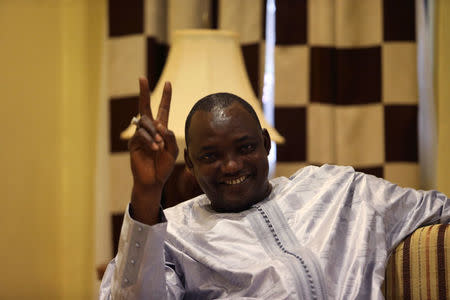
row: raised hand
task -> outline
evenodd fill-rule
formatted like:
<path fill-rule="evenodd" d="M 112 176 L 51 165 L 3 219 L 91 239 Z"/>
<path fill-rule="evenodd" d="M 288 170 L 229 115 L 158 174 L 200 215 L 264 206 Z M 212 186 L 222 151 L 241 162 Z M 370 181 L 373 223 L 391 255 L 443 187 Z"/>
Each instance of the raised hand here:
<path fill-rule="evenodd" d="M 139 110 L 141 117 L 137 125 L 136 132 L 129 142 L 130 160 L 134 183 L 131 204 L 134 211 L 134 217 L 139 221 L 152 225 L 158 222 L 157 220 L 162 190 L 165 183 L 173 170 L 178 153 L 178 149 L 174 133 L 167 128 L 171 98 L 171 85 L 166 81 L 156 119 L 154 119 L 151 111 L 150 100 L 150 93 L 147 79 L 141 77 L 139 80 L 140 87 Z"/>

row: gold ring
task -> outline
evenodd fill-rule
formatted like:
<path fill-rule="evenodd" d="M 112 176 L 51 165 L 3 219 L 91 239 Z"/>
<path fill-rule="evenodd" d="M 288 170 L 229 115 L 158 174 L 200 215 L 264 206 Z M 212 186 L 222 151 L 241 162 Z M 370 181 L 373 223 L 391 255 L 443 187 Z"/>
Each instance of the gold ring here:
<path fill-rule="evenodd" d="M 136 117 L 133 117 L 130 123 L 136 126 L 137 127 L 139 127 L 139 124 L 140 118 L 139 118 L 135 116 Z"/>

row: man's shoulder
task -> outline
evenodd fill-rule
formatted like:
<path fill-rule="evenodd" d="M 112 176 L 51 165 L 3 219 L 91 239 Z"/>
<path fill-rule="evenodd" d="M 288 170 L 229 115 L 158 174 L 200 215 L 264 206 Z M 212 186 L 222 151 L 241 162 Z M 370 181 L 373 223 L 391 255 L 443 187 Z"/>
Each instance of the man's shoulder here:
<path fill-rule="evenodd" d="M 354 173 L 355 171 L 353 167 L 349 166 L 345 166 L 326 164 L 320 166 L 316 165 L 309 165 L 297 170 L 294 174 L 289 177 L 290 180 L 300 179 L 301 178 L 315 176 L 334 176 L 338 174 L 347 173 Z"/>

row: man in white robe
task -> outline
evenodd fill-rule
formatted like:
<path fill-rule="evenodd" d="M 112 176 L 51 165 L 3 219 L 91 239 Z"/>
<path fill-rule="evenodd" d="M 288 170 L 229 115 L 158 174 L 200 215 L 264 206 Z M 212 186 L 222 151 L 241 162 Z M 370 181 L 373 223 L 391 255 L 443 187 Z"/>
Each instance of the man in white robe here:
<path fill-rule="evenodd" d="M 298 299 L 382 299 L 381 285 L 388 256 L 398 243 L 419 226 L 439 222 L 448 223 L 450 216 L 450 202 L 445 195 L 433 191 L 427 192 L 402 188 L 378 178 L 357 172 L 350 167 L 328 166 L 303 168 L 289 178 L 267 179 L 268 167 L 267 156 L 270 150 L 270 138 L 267 131 L 261 127 L 255 113 L 247 103 L 235 95 L 223 93 L 206 96 L 195 105 L 186 122 L 186 140 L 185 161 L 188 168 L 195 176 L 205 194 L 160 212 L 162 188 L 173 169 L 178 151 L 173 133 L 166 128 L 170 106 L 170 84 L 166 84 L 157 118 L 153 119 L 149 103 L 148 83 L 141 78 L 140 115 L 136 132 L 129 144 L 134 183 L 131 202 L 126 212 L 117 256 L 109 265 L 103 279 L 100 294 L 100 299 L 213 299 L 217 298 Z"/>

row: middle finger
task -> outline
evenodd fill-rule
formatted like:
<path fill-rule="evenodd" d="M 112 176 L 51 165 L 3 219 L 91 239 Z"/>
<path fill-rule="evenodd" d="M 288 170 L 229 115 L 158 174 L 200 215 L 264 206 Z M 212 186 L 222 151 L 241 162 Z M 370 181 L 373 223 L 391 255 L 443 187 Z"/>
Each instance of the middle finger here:
<path fill-rule="evenodd" d="M 162 137 L 161 136 L 158 132 L 153 121 L 148 118 L 149 117 L 145 115 L 141 117 L 138 124 L 140 128 L 141 128 L 145 129 L 154 140 L 159 143 L 162 141 Z"/>

